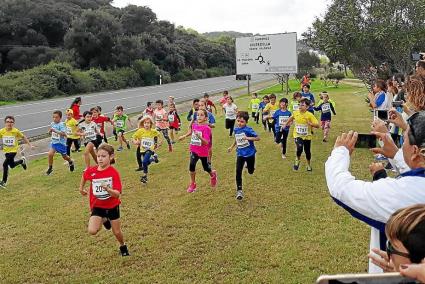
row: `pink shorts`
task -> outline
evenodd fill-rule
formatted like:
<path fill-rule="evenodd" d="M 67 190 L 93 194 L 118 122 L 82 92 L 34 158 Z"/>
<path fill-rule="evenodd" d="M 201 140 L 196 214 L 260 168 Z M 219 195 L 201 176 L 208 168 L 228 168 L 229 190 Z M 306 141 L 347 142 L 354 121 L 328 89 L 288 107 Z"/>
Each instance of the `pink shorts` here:
<path fill-rule="evenodd" d="M 331 121 L 329 120 L 325 120 L 327 121 L 321 121 L 321 127 L 323 130 L 326 129 L 330 129 L 331 127 Z"/>

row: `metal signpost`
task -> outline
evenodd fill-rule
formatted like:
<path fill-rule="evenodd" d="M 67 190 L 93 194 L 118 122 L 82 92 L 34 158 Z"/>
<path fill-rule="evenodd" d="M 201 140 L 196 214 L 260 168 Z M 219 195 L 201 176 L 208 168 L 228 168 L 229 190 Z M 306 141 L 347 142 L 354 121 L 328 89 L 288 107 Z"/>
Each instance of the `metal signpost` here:
<path fill-rule="evenodd" d="M 293 74 L 298 72 L 297 57 L 297 33 L 284 33 L 280 34 L 276 34 L 257 36 L 238 38 L 236 40 L 236 74 L 247 74 L 248 77 L 251 74 L 289 74 Z M 248 78 L 248 94 L 249 92 L 249 80 Z"/>

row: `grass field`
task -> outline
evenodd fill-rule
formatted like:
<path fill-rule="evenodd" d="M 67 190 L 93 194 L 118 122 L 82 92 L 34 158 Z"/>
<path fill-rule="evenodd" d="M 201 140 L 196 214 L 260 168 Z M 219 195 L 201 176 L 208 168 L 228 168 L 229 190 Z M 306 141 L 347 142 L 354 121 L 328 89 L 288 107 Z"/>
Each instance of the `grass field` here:
<path fill-rule="evenodd" d="M 124 235 L 132 256 L 124 258 L 118 255 L 118 245 L 111 232 L 103 230 L 93 238 L 85 231 L 89 217 L 88 200 L 80 196 L 78 188 L 82 167 L 82 157 L 75 156 L 78 168 L 71 174 L 58 156 L 55 160 L 55 170 L 52 176 L 43 176 L 47 163 L 44 158 L 31 163 L 26 173 L 21 168 L 12 170 L 7 190 L 0 191 L 0 283 L 44 283 L 49 282 L 78 283 L 311 283 L 320 274 L 329 273 L 366 271 L 369 230 L 367 226 L 355 220 L 331 201 L 324 179 L 324 164 L 333 146 L 336 134 L 349 129 L 368 131 L 370 116 L 362 96 L 352 94 L 362 92 L 361 88 L 343 86 L 326 89 L 337 104 L 337 112 L 331 132 L 332 142 L 322 143 L 321 131 L 316 130 L 313 145 L 313 173 L 307 173 L 303 161 L 299 172 L 293 172 L 294 146 L 289 142 L 288 160 L 281 160 L 279 147 L 273 143 L 271 133 L 266 133 L 258 126 L 254 126 L 262 139 L 257 144 L 257 166 L 253 176 L 244 175 L 245 199 L 241 202 L 235 201 L 235 153 L 229 154 L 225 151 L 232 141 L 224 130 L 223 116 L 219 116 L 214 134 L 214 152 L 213 165 L 218 171 L 219 181 L 217 189 L 210 189 L 208 176 L 197 166 L 198 192 L 190 194 L 186 193 L 188 182 L 188 140 L 176 144 L 174 153 L 168 153 L 163 146 L 159 151 L 160 163 L 150 167 L 149 185 L 141 186 L 138 175 L 135 171 L 135 148 L 118 153 L 116 166 L 121 173 L 124 186 L 121 211 Z M 358 178 L 370 179 L 367 167 L 373 158 L 366 150 L 355 152 L 352 170 Z M 246 109 L 249 98 L 244 96 L 235 100 L 240 109 Z M 315 93 L 323 88 L 314 84 L 312 89 Z"/>

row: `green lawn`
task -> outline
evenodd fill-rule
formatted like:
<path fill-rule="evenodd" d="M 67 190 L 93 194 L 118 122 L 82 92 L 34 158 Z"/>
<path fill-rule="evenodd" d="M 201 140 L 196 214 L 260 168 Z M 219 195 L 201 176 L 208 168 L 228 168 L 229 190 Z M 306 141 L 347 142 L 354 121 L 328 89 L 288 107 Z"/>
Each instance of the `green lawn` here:
<path fill-rule="evenodd" d="M 319 274 L 343 272 L 364 272 L 367 266 L 369 228 L 349 216 L 346 212 L 335 205 L 329 196 L 324 177 L 324 164 L 334 143 L 322 143 L 321 131 L 316 130 L 313 145 L 313 173 L 307 173 L 303 161 L 299 172 L 293 172 L 291 167 L 294 157 L 294 144 L 289 142 L 288 160 L 281 160 L 279 147 L 273 143 L 271 135 L 254 125 L 262 139 L 256 144 L 258 149 L 256 170 L 253 176 L 244 175 L 245 199 L 241 202 L 235 201 L 235 153 L 229 154 L 225 151 L 231 143 L 223 127 L 223 117 L 219 115 L 214 135 L 214 151 L 213 166 L 217 169 L 219 178 L 218 189 L 212 190 L 208 185 L 209 179 L 198 164 L 198 192 L 191 194 L 186 193 L 188 182 L 188 141 L 176 144 L 174 153 L 168 153 L 166 147 L 159 149 L 160 163 L 150 167 L 149 185 L 143 187 L 139 181 L 139 174 L 133 171 L 136 167 L 134 148 L 118 153 L 117 166 L 122 176 L 124 187 L 121 207 L 123 230 L 131 255 L 125 259 L 118 255 L 118 245 L 111 232 L 103 230 L 94 238 L 85 232 L 89 216 L 88 200 L 80 196 L 78 188 L 82 167 L 82 158 L 74 155 L 78 168 L 71 174 L 58 156 L 55 161 L 55 170 L 52 176 L 43 176 L 47 162 L 45 158 L 32 162 L 25 173 L 21 168 L 12 170 L 7 190 L 0 191 L 0 283 L 37 283 L 54 282 L 71 283 L 264 283 L 311 283 Z M 337 134 L 348 129 L 367 131 L 369 127 L 369 113 L 362 97 L 354 94 L 365 90 L 349 86 L 327 89 L 337 104 L 337 112 L 331 133 L 333 141 Z M 352 170 L 360 178 L 370 179 L 367 166 L 372 159 L 367 150 L 355 152 Z M 240 109 L 247 108 L 249 97 L 244 96 L 235 100 Z M 319 89 L 313 83 L 313 91 Z"/>

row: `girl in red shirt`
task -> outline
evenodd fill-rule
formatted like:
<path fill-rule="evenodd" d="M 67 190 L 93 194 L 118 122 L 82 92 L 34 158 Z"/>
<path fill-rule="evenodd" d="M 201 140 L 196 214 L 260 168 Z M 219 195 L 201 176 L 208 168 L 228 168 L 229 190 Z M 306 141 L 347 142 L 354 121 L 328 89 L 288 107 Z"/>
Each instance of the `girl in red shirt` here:
<path fill-rule="evenodd" d="M 109 117 L 102 115 L 101 114 L 101 108 L 98 106 L 91 109 L 90 110 L 92 113 L 92 121 L 96 123 L 99 129 L 100 129 L 101 137 L 97 137 L 98 140 L 100 145 L 102 143 L 102 139 L 105 143 L 108 143 L 107 138 L 107 136 L 105 132 L 105 123 L 108 122 L 112 125 L 111 119 Z"/>
<path fill-rule="evenodd" d="M 172 144 L 176 143 L 175 142 L 175 135 L 177 135 L 181 125 L 181 121 L 179 116 L 177 112 L 175 104 L 170 104 L 169 107 L 168 117 L 169 123 L 169 131 Z"/>
<path fill-rule="evenodd" d="M 82 117 L 82 115 L 80 113 L 80 107 L 82 102 L 81 101 L 81 97 L 76 97 L 71 105 L 70 109 L 74 110 L 73 111 L 73 116 L 77 121 L 81 119 Z"/>
<path fill-rule="evenodd" d="M 88 226 L 88 233 L 95 236 L 101 228 L 102 224 L 109 230 L 112 226 L 112 231 L 120 245 L 120 252 L 122 256 L 128 256 L 129 254 L 121 229 L 120 218 L 120 213 L 119 206 L 121 202 L 119 199 L 122 191 L 122 186 L 120 176 L 117 170 L 110 165 L 114 163 L 114 148 L 108 144 L 103 144 L 98 148 L 97 155 L 97 159 L 98 165 L 87 168 L 82 177 L 80 184 L 80 193 L 84 196 L 88 194 L 87 190 L 84 187 L 87 181 L 91 181 L 89 192 L 89 197 L 91 213 Z"/>

